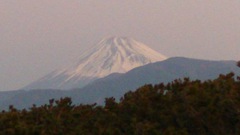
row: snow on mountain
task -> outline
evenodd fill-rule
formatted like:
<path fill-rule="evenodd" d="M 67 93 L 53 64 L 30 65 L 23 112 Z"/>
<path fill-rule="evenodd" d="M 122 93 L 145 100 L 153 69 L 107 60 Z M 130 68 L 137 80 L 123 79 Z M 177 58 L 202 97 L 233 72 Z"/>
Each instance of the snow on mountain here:
<path fill-rule="evenodd" d="M 165 56 L 153 50 L 142 43 L 138 42 L 133 39 L 125 37 L 109 37 L 102 40 L 95 46 L 84 53 L 75 64 L 67 68 L 57 70 L 36 81 L 29 85 L 23 89 L 44 89 L 48 88 L 55 89 L 67 89 L 76 88 L 82 87 L 91 82 L 99 78 L 101 78 L 113 73 L 124 73 L 136 67 L 142 66 L 151 63 L 164 60 L 167 58 Z"/>

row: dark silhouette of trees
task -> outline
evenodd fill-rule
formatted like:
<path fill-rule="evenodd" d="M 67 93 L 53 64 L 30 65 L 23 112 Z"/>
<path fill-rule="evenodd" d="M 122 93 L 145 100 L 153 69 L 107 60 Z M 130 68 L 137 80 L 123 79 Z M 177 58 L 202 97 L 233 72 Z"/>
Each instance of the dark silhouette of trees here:
<path fill-rule="evenodd" d="M 240 61 L 238 61 L 237 64 L 238 67 L 240 67 Z"/>
<path fill-rule="evenodd" d="M 239 62 L 238 60 L 237 65 L 240 69 L 240 61 Z M 237 76 L 237 79 L 240 80 L 240 76 Z"/>
<path fill-rule="evenodd" d="M 203 82 L 198 80 L 192 81 L 186 77 L 184 80 L 178 79 L 169 84 L 147 85 L 141 87 L 134 92 L 130 91 L 123 96 L 119 102 L 116 102 L 114 98 L 106 98 L 105 102 L 105 106 L 97 106 L 96 104 L 88 105 L 73 105 L 70 97 L 68 97 L 57 100 L 51 99 L 49 103 L 38 107 L 34 105 L 29 110 L 18 110 L 11 106 L 8 111 L 2 111 L 0 114 L 0 135 L 86 135 L 170 135 L 239 135 L 240 131 L 240 81 L 235 79 L 233 72 L 226 75 L 221 75 L 216 79 Z"/>

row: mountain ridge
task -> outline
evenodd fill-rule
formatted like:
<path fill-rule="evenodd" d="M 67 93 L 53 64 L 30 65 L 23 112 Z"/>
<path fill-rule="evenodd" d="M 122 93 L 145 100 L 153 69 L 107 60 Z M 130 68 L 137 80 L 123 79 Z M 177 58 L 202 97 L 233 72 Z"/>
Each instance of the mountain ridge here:
<path fill-rule="evenodd" d="M 199 80 L 204 81 L 217 78 L 221 74 L 226 74 L 232 72 L 237 73 L 235 74 L 240 74 L 240 69 L 236 65 L 236 61 L 222 61 L 206 60 L 196 59 L 181 57 L 173 57 L 175 58 L 170 58 L 164 61 L 153 63 L 140 67 L 135 68 L 124 74 L 121 74 L 117 76 L 108 76 L 104 78 L 99 79 L 79 90 L 76 90 L 74 95 L 80 95 L 86 93 L 90 96 L 90 95 L 94 95 L 94 93 L 98 93 L 97 97 L 91 96 L 92 97 L 97 98 L 93 101 L 100 101 L 97 103 L 103 104 L 104 100 L 103 96 L 104 97 L 114 97 L 118 99 L 125 93 L 130 90 L 134 90 L 141 86 L 147 84 L 168 83 L 177 79 L 182 79 L 186 77 L 192 80 Z M 91 103 L 89 99 L 86 99 L 84 102 Z M 77 101 L 77 96 L 74 96 L 73 100 Z"/>
<path fill-rule="evenodd" d="M 127 92 L 131 90 L 135 90 L 140 87 L 146 84 L 170 83 L 176 79 L 182 79 L 188 77 L 192 80 L 198 79 L 196 80 L 206 81 L 210 79 L 215 79 L 221 74 L 227 74 L 233 71 L 236 75 L 240 75 L 240 69 L 236 65 L 236 61 L 215 61 L 194 59 L 179 57 L 174 58 L 170 58 L 166 60 L 145 65 L 145 66 L 138 67 L 131 70 L 126 73 L 115 73 L 100 79 L 94 81 L 83 88 L 79 89 L 75 89 L 67 91 L 59 90 L 52 90 L 48 89 L 44 90 L 20 91 L 8 92 L 0 92 L 0 97 L 5 97 L 0 99 L 0 109 L 7 108 L 11 104 L 18 108 L 29 108 L 32 104 L 41 105 L 48 102 L 48 100 L 53 98 L 58 99 L 62 97 L 71 97 L 74 104 L 91 104 L 93 103 L 104 104 L 104 99 L 108 97 L 113 97 L 118 100 Z"/>

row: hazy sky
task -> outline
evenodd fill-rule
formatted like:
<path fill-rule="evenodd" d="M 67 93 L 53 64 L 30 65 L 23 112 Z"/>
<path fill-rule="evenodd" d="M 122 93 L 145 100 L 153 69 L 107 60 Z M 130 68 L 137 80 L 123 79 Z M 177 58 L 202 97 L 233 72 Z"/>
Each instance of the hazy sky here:
<path fill-rule="evenodd" d="M 0 0 L 0 90 L 8 90 L 17 89 L 58 68 L 71 63 L 87 48 L 93 45 L 103 38 L 110 35 L 125 36 L 132 37 L 148 45 L 154 49 L 169 57 L 177 56 L 181 56 L 204 59 L 219 60 L 236 60 L 240 59 L 240 0 Z"/>

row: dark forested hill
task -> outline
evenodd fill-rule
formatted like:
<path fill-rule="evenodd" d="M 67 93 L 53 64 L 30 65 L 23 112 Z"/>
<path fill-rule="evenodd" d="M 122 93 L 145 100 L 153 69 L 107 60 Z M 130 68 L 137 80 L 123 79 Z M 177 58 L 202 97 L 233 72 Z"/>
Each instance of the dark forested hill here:
<path fill-rule="evenodd" d="M 18 110 L 11 106 L 8 111 L 0 112 L 0 135 L 77 135 L 162 135 L 239 135 L 240 131 L 240 114 L 239 110 L 240 106 L 240 81 L 235 79 L 233 73 L 225 75 L 221 75 L 216 79 L 202 82 L 198 80 L 192 81 L 187 78 L 179 79 L 167 84 L 145 85 L 137 89 L 132 92 L 128 92 L 124 94 L 119 102 L 116 102 L 114 98 L 107 98 L 105 101 L 105 106 L 96 106 L 96 104 L 88 105 L 74 105 L 69 97 L 58 100 L 50 100 L 48 104 L 43 105 L 39 107 L 33 106 L 28 110 Z"/>

